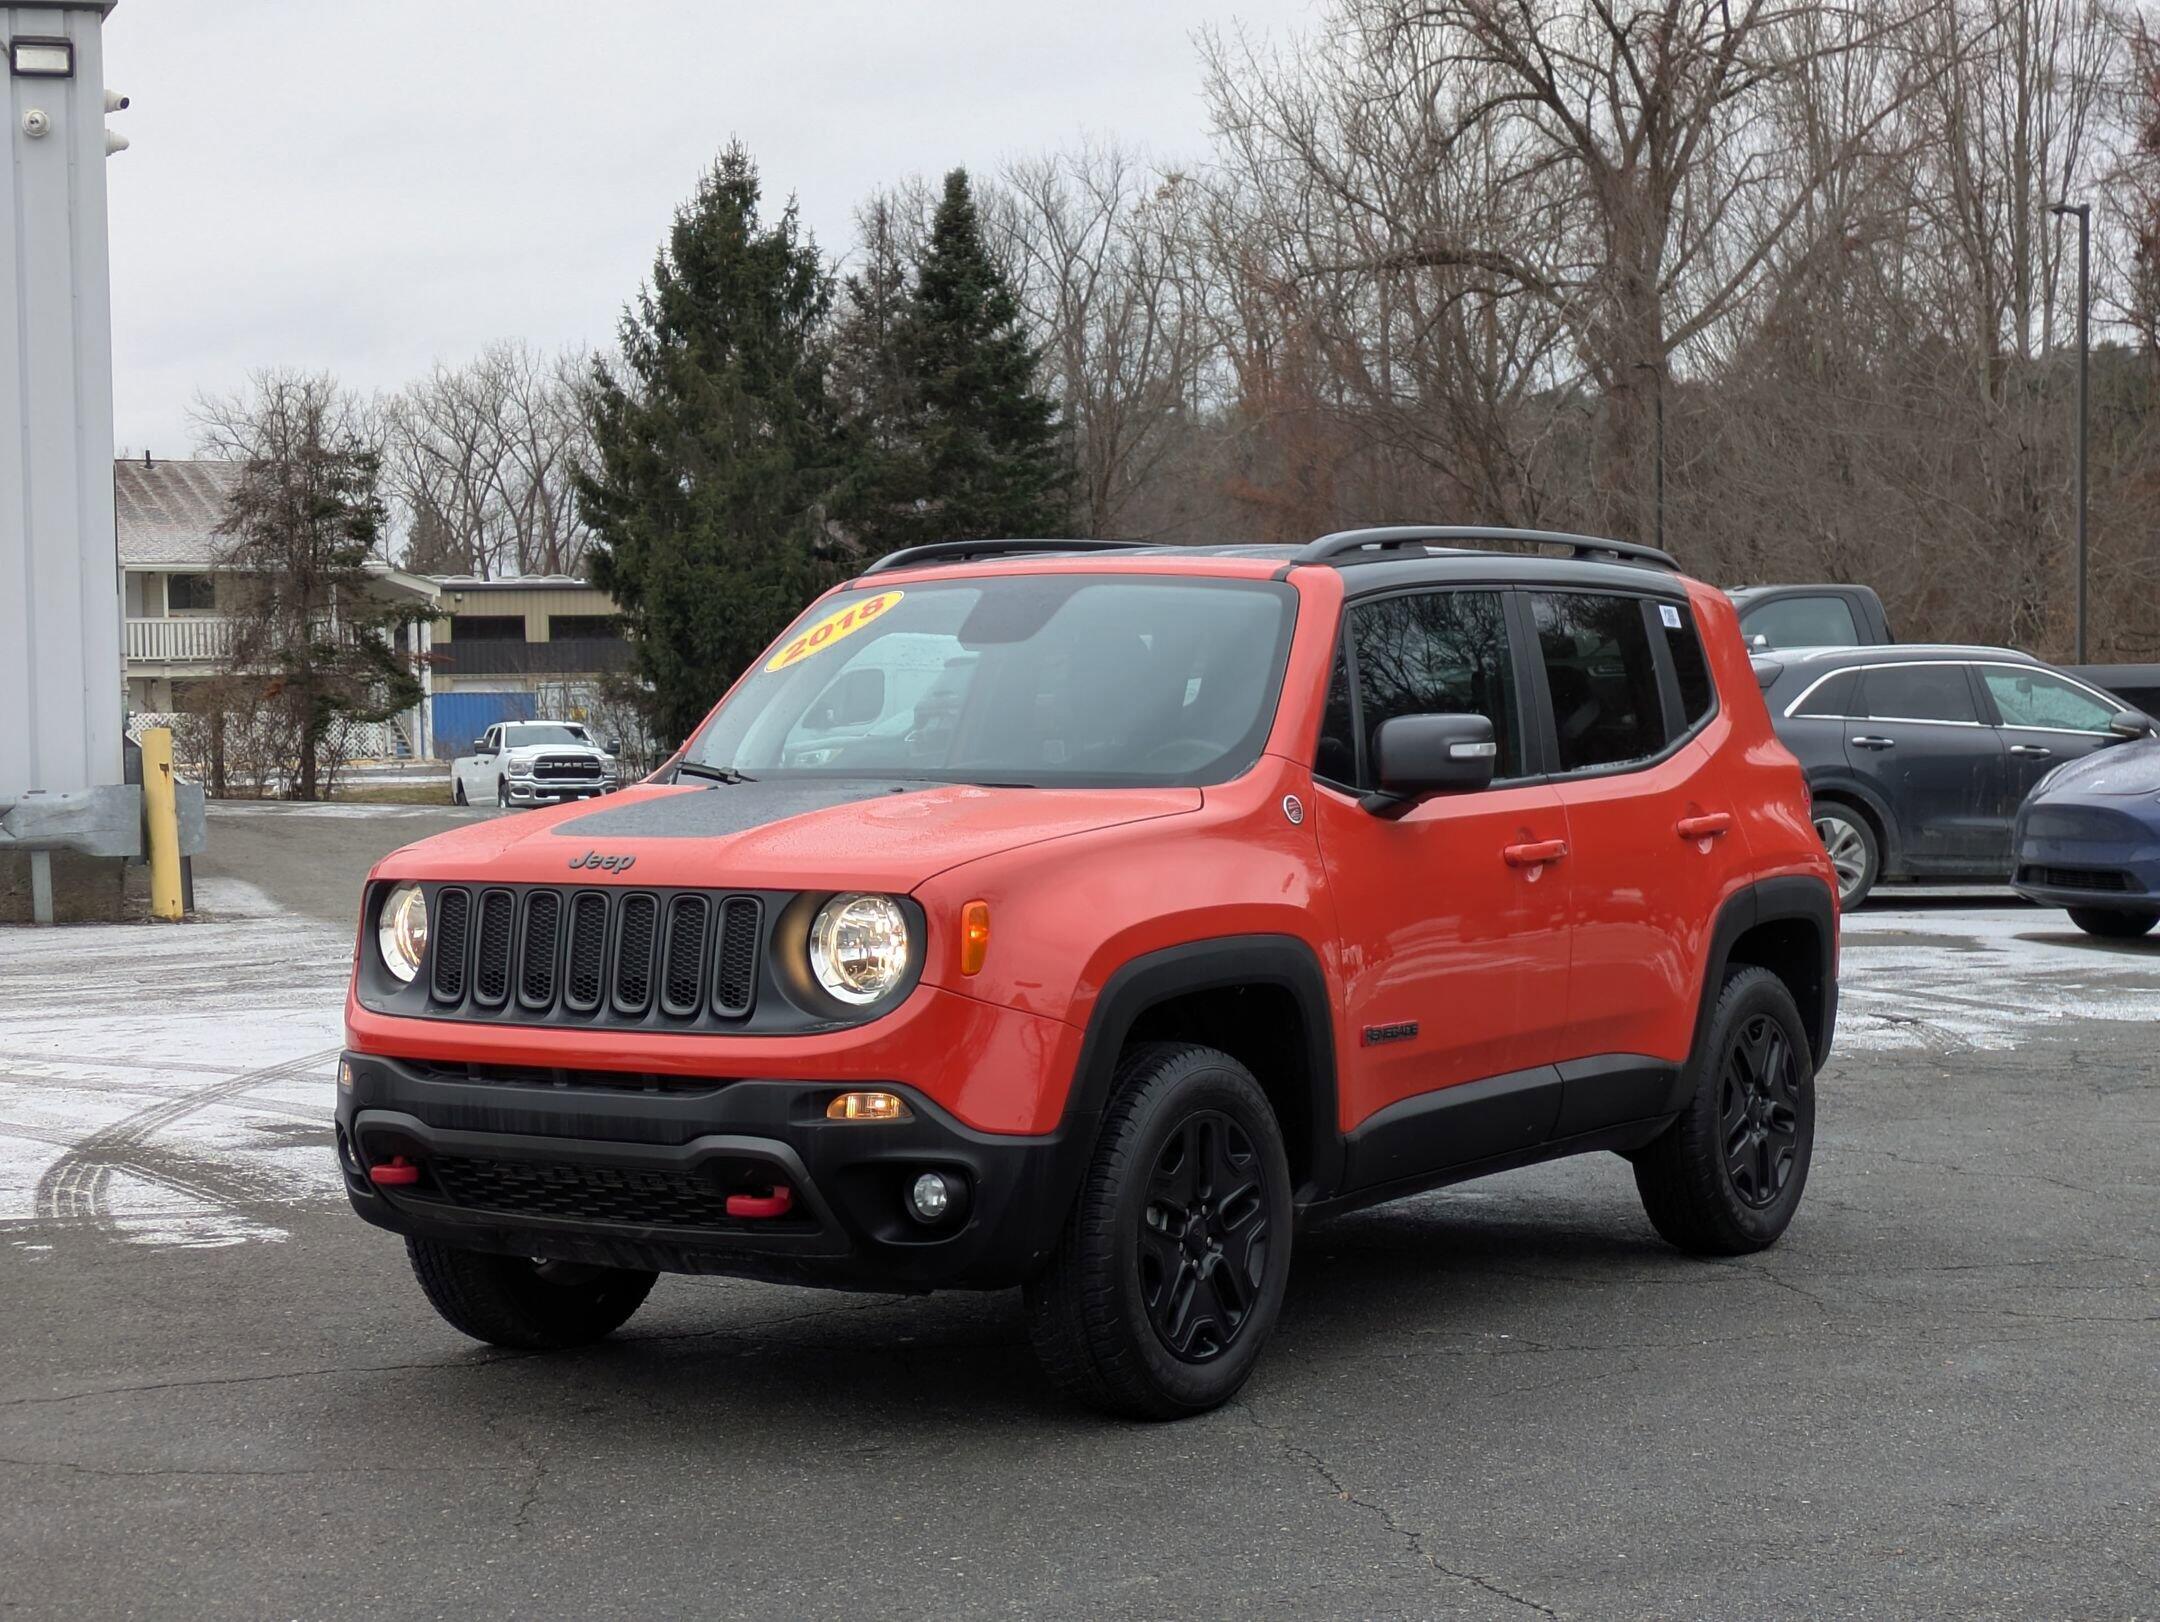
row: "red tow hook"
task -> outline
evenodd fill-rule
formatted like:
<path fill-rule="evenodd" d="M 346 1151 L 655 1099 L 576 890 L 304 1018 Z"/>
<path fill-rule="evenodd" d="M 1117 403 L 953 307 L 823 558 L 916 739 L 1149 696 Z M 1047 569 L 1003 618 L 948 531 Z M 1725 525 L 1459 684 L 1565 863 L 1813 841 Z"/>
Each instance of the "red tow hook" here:
<path fill-rule="evenodd" d="M 418 1183 L 420 1175 L 419 1168 L 402 1155 L 396 1155 L 389 1162 L 372 1165 L 368 1174 L 371 1182 L 378 1186 L 410 1186 Z"/>
<path fill-rule="evenodd" d="M 791 1186 L 784 1184 L 777 1184 L 768 1194 L 738 1193 L 727 1196 L 725 1207 L 728 1216 L 748 1220 L 772 1219 L 786 1215 L 792 1209 L 793 1197 Z"/>

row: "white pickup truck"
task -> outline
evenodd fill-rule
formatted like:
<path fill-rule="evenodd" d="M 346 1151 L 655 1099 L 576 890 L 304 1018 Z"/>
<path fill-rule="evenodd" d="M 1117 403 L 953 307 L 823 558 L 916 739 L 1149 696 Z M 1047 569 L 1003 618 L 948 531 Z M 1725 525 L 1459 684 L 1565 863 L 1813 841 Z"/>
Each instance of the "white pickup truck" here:
<path fill-rule="evenodd" d="M 587 798 L 612 791 L 620 785 L 619 743 L 611 741 L 603 748 L 581 723 L 548 721 L 517 721 L 493 725 L 473 745 L 473 752 L 453 760 L 453 799 L 458 805 L 483 804 L 490 800 L 504 808 Z"/>

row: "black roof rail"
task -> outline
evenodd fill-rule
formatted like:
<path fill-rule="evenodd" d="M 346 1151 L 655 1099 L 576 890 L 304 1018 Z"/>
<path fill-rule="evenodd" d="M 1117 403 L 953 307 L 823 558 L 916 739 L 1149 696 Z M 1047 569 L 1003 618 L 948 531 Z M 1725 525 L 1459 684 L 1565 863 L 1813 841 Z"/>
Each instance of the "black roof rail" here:
<path fill-rule="evenodd" d="M 1009 555 L 1075 553 L 1147 547 L 1158 543 L 1136 540 L 1007 538 L 1003 539 L 955 540 L 919 544 L 890 552 L 860 572 L 864 576 L 940 562 L 956 562 Z"/>
<path fill-rule="evenodd" d="M 1604 557 L 1680 572 L 1678 561 L 1665 551 L 1641 544 L 1571 533 L 1489 526 L 1436 526 L 1412 525 L 1349 530 L 1326 535 L 1307 544 L 1292 557 L 1295 565 L 1379 560 L 1387 551 L 1431 545 L 1458 546 L 1464 543 L 1510 543 L 1567 547 L 1572 556 L 1585 559 Z"/>

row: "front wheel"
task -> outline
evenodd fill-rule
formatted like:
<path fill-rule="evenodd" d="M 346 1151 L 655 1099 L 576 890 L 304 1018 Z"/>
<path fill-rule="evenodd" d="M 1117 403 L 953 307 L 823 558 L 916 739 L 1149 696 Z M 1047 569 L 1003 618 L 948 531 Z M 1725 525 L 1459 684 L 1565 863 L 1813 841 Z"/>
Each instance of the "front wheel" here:
<path fill-rule="evenodd" d="M 1634 1156 L 1634 1171 L 1646 1213 L 1661 1236 L 1681 1250 L 1703 1255 L 1736 1255 L 1766 1248 L 1783 1234 L 1800 1202 L 1810 1168 L 1815 1122 L 1815 1092 L 1812 1060 L 1796 1006 L 1785 984 L 1765 968 L 1744 966 L 1730 974 L 1722 987 L 1701 1047 L 1691 1061 L 1695 1085 L 1673 1125 Z"/>
<path fill-rule="evenodd" d="M 657 1273 L 470 1251 L 425 1239 L 407 1238 L 408 1257 L 417 1280 L 442 1318 L 462 1333 L 490 1344 L 525 1350 L 556 1350 L 589 1344 L 611 1334 L 635 1313 L 655 1283 Z"/>
<path fill-rule="evenodd" d="M 2160 915 L 2091 908 L 2068 908 L 2068 917 L 2082 931 L 2099 938 L 2129 940 L 2139 938 L 2151 932 L 2160 921 Z"/>
<path fill-rule="evenodd" d="M 511 806 L 506 780 L 498 779 L 497 801 L 498 809 L 508 810 Z"/>
<path fill-rule="evenodd" d="M 454 779 L 453 803 L 458 806 L 467 806 L 469 802 L 462 779 Z"/>
<path fill-rule="evenodd" d="M 1147 1044 L 1126 1055 L 1085 1179 L 1047 1270 L 1024 1291 L 1031 1343 L 1047 1374 L 1067 1392 L 1092 1406 L 1127 1418 L 1165 1420 L 1200 1414 L 1230 1399 L 1247 1379 L 1282 1308 L 1290 1262 L 1292 1206 L 1286 1151 L 1278 1124 L 1263 1092 L 1245 1066 L 1218 1050 L 1184 1044 Z"/>

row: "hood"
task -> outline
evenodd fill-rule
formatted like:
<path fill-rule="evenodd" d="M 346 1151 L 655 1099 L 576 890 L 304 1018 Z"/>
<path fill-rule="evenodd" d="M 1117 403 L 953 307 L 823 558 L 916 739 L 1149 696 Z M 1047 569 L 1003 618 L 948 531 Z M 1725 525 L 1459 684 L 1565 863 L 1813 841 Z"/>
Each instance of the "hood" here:
<path fill-rule="evenodd" d="M 397 878 L 492 880 L 514 883 L 617 883 L 699 887 L 911 890 L 941 870 L 1017 847 L 1132 822 L 1198 811 L 1203 797 L 1196 788 L 1047 790 L 853 780 L 827 783 L 799 781 L 637 787 L 607 798 L 495 818 L 405 847 L 384 860 L 379 871 Z"/>
<path fill-rule="evenodd" d="M 606 752 L 596 745 L 576 743 L 517 745 L 502 751 L 505 759 L 524 759 L 549 754 L 563 754 L 604 756 Z"/>
<path fill-rule="evenodd" d="M 2048 779 L 2037 798 L 2051 799 L 2062 796 L 2113 798 L 2160 794 L 2160 740 L 2147 740 L 2104 747 L 2062 767 Z"/>

